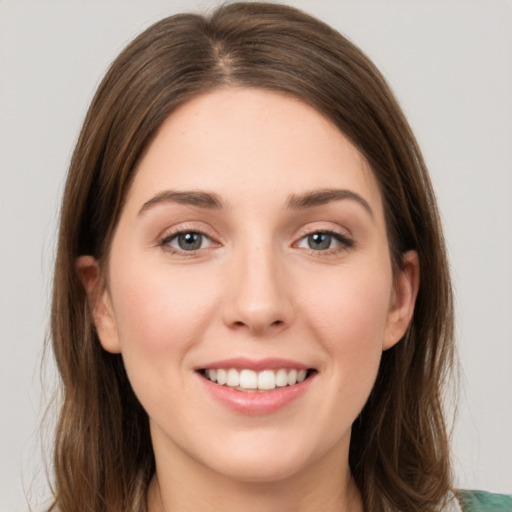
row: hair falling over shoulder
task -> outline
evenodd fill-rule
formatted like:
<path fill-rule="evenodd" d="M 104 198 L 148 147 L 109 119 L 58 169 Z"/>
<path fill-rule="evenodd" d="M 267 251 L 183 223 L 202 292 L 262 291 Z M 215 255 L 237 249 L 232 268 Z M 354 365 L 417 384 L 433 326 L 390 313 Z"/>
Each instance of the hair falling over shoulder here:
<path fill-rule="evenodd" d="M 164 119 L 177 107 L 197 95 L 218 87 L 237 86 L 277 90 L 306 102 L 330 119 L 355 145 L 368 161 L 381 188 L 394 269 L 400 268 L 401 255 L 412 248 L 419 254 L 421 281 L 412 324 L 401 342 L 384 353 L 375 386 L 369 399 L 352 428 L 350 466 L 367 511 L 400 510 L 410 512 L 435 512 L 451 487 L 448 440 L 443 410 L 443 391 L 454 361 L 452 293 L 446 254 L 435 198 L 420 150 L 399 105 L 379 71 L 359 49 L 327 25 L 291 7 L 266 3 L 245 2 L 223 5 L 208 16 L 182 14 L 163 19 L 138 36 L 113 63 L 99 87 L 88 112 L 72 158 L 63 197 L 53 287 L 51 337 L 62 386 L 62 402 L 56 432 L 54 453 L 53 504 L 49 509 L 61 512 L 139 512 L 145 510 L 147 487 L 155 469 L 147 416 L 130 387 L 121 356 L 105 352 L 99 343 L 84 290 L 74 268 L 79 255 L 92 255 L 105 265 L 111 241 L 136 164 Z"/>

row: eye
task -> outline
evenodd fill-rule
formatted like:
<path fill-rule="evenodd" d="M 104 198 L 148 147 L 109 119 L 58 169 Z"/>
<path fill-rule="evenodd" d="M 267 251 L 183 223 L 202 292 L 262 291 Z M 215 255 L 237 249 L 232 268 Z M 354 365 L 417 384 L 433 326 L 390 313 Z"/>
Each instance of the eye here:
<path fill-rule="evenodd" d="M 296 247 L 308 249 L 315 251 L 326 251 L 338 248 L 339 247 L 352 247 L 353 244 L 351 240 L 338 233 L 326 231 L 319 231 L 317 232 L 311 233 L 303 237 L 298 243 Z"/>
<path fill-rule="evenodd" d="M 162 245 L 167 246 L 176 250 L 185 251 L 194 251 L 205 248 L 211 245 L 212 242 L 209 237 L 202 233 L 193 231 L 185 231 L 183 232 L 179 232 L 167 237 L 162 241 Z"/>

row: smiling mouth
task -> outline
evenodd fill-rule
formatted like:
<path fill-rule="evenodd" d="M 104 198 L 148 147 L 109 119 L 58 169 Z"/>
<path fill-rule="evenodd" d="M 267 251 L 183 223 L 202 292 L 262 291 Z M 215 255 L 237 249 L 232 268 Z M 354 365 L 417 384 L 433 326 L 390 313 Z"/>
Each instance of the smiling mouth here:
<path fill-rule="evenodd" d="M 313 369 L 268 369 L 261 371 L 255 371 L 250 369 L 216 368 L 218 369 L 202 369 L 198 372 L 205 378 L 216 384 L 244 392 L 264 392 L 286 387 L 296 385 L 311 377 L 317 371 Z"/>

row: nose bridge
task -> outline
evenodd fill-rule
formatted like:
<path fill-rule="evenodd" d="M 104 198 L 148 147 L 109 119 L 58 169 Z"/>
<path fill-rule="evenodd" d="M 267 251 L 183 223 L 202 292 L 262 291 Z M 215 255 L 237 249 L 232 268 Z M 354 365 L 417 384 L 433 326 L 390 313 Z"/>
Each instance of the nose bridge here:
<path fill-rule="evenodd" d="M 260 241 L 258 243 L 245 245 L 234 252 L 230 275 L 230 293 L 227 300 L 226 309 L 226 322 L 232 327 L 245 327 L 254 334 L 261 334 L 267 331 L 285 327 L 290 322 L 292 310 L 285 277 L 284 266 L 279 253 L 270 240 Z"/>

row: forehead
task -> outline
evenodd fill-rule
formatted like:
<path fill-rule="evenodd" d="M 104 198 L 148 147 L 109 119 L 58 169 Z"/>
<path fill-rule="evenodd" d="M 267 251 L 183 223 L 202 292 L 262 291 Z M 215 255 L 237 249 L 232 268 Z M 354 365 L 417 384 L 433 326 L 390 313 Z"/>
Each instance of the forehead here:
<path fill-rule="evenodd" d="M 179 107 L 163 123 L 138 164 L 135 177 L 127 201 L 143 202 L 156 192 L 167 189 L 206 189 L 214 191 L 229 201 L 248 203 L 262 196 L 267 200 L 272 197 L 283 199 L 292 194 L 299 194 L 309 189 L 334 188 L 348 188 L 366 198 L 377 211 L 381 210 L 381 199 L 379 189 L 372 171 L 362 155 L 337 127 L 316 110 L 300 100 L 281 93 L 249 88 L 223 88 L 197 97 Z"/>

